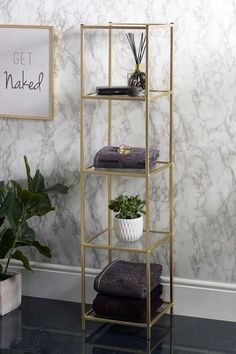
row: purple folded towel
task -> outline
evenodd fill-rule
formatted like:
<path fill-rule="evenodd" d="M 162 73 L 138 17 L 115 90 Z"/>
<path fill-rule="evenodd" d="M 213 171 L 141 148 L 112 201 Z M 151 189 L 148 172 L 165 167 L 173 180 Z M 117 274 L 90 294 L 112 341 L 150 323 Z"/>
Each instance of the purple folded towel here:
<path fill-rule="evenodd" d="M 117 168 L 124 169 L 145 169 L 145 148 L 132 147 L 130 153 L 124 154 L 119 153 L 119 146 L 105 146 L 97 152 L 94 158 L 94 166 L 97 168 L 109 168 L 113 169 Z M 151 146 L 149 153 L 149 165 L 150 169 L 154 168 L 157 160 L 159 156 L 159 151 Z"/>
<path fill-rule="evenodd" d="M 102 316 L 125 320 L 129 320 L 140 321 L 145 320 L 146 316 L 146 299 L 141 299 L 125 297 L 111 296 L 107 295 L 97 294 L 97 295 L 93 302 L 93 309 L 96 314 Z M 158 285 L 151 293 L 151 314 L 154 315 L 156 310 L 163 304 L 163 300 L 159 298 L 162 292 L 162 285 Z"/>
<path fill-rule="evenodd" d="M 101 294 L 108 295 L 128 297 L 139 298 L 146 298 L 146 263 L 138 263 L 119 260 L 115 260 L 110 264 L 105 267 L 96 277 L 94 283 L 94 289 Z M 151 272 L 150 270 L 151 276 L 150 275 L 151 282 L 151 291 L 159 284 L 162 270 L 162 266 L 159 264 L 151 264 L 150 266 Z"/>

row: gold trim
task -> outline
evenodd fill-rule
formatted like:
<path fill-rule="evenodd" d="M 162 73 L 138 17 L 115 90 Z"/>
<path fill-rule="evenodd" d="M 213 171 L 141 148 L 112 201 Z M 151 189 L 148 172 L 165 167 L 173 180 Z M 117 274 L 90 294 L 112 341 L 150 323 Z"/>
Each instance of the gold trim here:
<path fill-rule="evenodd" d="M 141 101 L 145 102 L 146 98 L 146 95 L 144 94 L 137 96 L 119 95 L 99 95 L 93 92 L 92 93 L 88 93 L 84 95 L 83 94 L 83 99 L 91 100 L 109 100 L 114 101 L 112 100 L 125 101 Z M 149 101 L 152 102 L 166 96 L 168 97 L 174 93 L 171 91 L 164 90 L 160 91 L 156 90 L 150 90 Z"/>
<path fill-rule="evenodd" d="M 117 324 L 129 326 L 140 327 L 142 328 L 146 328 L 146 324 L 144 323 L 140 323 L 124 321 L 114 320 L 107 318 L 95 316 L 96 315 L 92 316 L 90 314 L 94 311 L 90 311 L 88 315 L 86 314 L 85 313 L 84 319 L 87 320 L 100 322 L 104 323 Z"/>
<path fill-rule="evenodd" d="M 110 29 L 112 27 L 114 29 L 138 29 L 144 29 L 147 27 L 144 25 L 126 25 L 128 26 L 117 25 L 111 24 L 113 25 L 108 24 L 94 25 L 90 24 L 92 25 L 83 25 L 84 29 Z"/>
<path fill-rule="evenodd" d="M 111 23 L 107 24 L 97 24 L 81 25 L 82 28 L 82 25 L 84 29 L 107 29 L 111 28 L 116 29 L 132 29 L 137 30 L 141 29 L 146 30 L 147 27 L 155 28 L 156 29 L 165 28 L 169 28 L 173 27 L 173 23 L 167 24 L 159 24 L 149 23 L 151 24 L 143 23 L 136 24 L 134 23 L 128 23 L 124 24 L 120 23 Z"/>
<path fill-rule="evenodd" d="M 109 238 L 108 237 L 108 242 L 104 239 L 104 243 L 98 244 L 100 243 L 93 243 L 93 240 L 94 241 L 101 236 L 105 235 L 105 233 L 110 231 L 112 237 L 112 229 L 110 230 L 108 226 L 107 228 L 91 236 L 84 241 L 84 247 L 89 248 L 105 249 L 115 251 L 121 251 L 133 253 L 145 253 L 153 251 L 159 247 L 162 244 L 166 242 L 170 242 L 172 236 L 171 232 L 157 231 L 150 230 L 150 234 L 154 234 L 151 239 L 155 239 L 155 234 L 160 235 L 161 235 L 159 240 L 155 242 L 148 248 L 146 243 L 142 248 L 123 247 L 121 246 L 112 245 L 112 242 L 109 242 Z M 142 231 L 146 233 L 146 229 Z M 145 237 L 144 234 L 143 237 Z"/>
<path fill-rule="evenodd" d="M 84 66 L 84 31 L 82 27 L 81 28 L 80 49 L 81 53 L 80 70 L 80 77 L 81 75 L 80 84 L 80 225 L 81 231 L 80 235 L 81 247 L 80 251 L 81 261 L 81 304 L 82 326 L 82 331 L 85 330 L 85 319 L 84 321 L 86 295 L 85 272 L 85 251 L 84 247 L 85 237 L 85 227 L 84 212 L 85 208 L 84 201 L 84 176 L 83 172 L 84 158 L 84 121 L 83 117 L 84 107 L 84 102 L 82 98 L 84 90 L 84 80 L 83 76 Z"/>
<path fill-rule="evenodd" d="M 155 250 L 157 248 L 164 243 L 170 241 L 171 235 L 169 232 L 165 237 L 162 237 L 164 238 L 160 240 L 155 243 L 154 244 L 151 248 L 151 251 Z"/>
<path fill-rule="evenodd" d="M 55 51 L 54 44 L 54 27 L 52 26 L 47 26 L 46 28 L 48 27 L 50 34 L 50 57 L 50 66 L 49 71 L 50 69 L 49 86 L 50 84 L 49 91 L 49 114 L 50 119 L 54 119 L 54 55 Z"/>
<path fill-rule="evenodd" d="M 110 250 L 113 251 L 118 251 L 134 253 L 146 253 L 147 251 L 147 249 L 137 249 L 131 248 L 119 247 L 106 245 L 102 245 L 89 243 L 84 243 L 84 247 L 89 248 Z"/>
<path fill-rule="evenodd" d="M 85 313 L 84 318 L 86 320 L 95 321 L 104 323 L 117 324 L 128 326 L 132 326 L 137 327 L 146 328 L 150 330 L 153 325 L 166 313 L 170 310 L 173 305 L 173 303 L 166 302 L 162 305 L 163 309 L 150 321 L 150 324 L 149 324 L 145 322 L 138 322 L 128 321 L 116 320 L 108 318 L 106 318 L 96 315 L 92 309 L 91 309 Z"/>
<path fill-rule="evenodd" d="M 112 30 L 111 28 L 112 24 L 110 23 L 109 33 L 108 54 L 108 86 L 112 86 Z M 108 146 L 112 145 L 112 101 L 108 99 Z M 112 223 L 112 211 L 108 208 L 107 207 L 108 219 L 108 238 L 109 246 L 112 246 L 112 237 L 111 233 Z M 113 176 L 109 175 L 107 176 L 108 182 L 108 186 L 107 184 L 108 192 L 108 205 L 112 197 L 112 177 Z M 112 251 L 110 248 L 108 251 L 108 260 L 110 264 L 112 261 Z"/>
<path fill-rule="evenodd" d="M 169 261 L 170 283 L 170 301 L 173 302 L 173 97 L 172 94 L 169 98 L 170 108 L 170 120 L 169 143 L 169 160 L 171 161 L 171 165 L 169 171 L 169 227 L 171 234 L 169 253 Z M 171 27 L 170 32 L 170 83 L 169 83 L 171 92 L 173 89 L 173 35 L 173 31 L 174 31 L 173 27 Z M 171 309 L 171 315 L 173 315 L 173 306 Z"/>
<path fill-rule="evenodd" d="M 99 232 L 98 232 L 87 239 L 85 239 L 85 243 L 87 243 L 87 244 L 92 242 L 94 240 L 101 235 L 102 235 L 106 232 L 110 230 L 110 228 L 108 227 L 103 230 Z"/>
<path fill-rule="evenodd" d="M 1 23 L 0 28 L 21 28 L 38 29 L 53 29 L 53 26 L 36 25 L 23 25 L 7 24 L 2 24 Z"/>
<path fill-rule="evenodd" d="M 172 302 L 165 302 L 163 306 L 164 306 L 164 308 L 151 322 L 150 324 L 151 328 L 156 322 L 158 322 L 160 318 L 170 310 L 171 310 L 172 307 L 173 309 L 174 303 Z"/>
<path fill-rule="evenodd" d="M 113 170 L 109 170 L 105 169 L 104 170 L 100 169 L 97 169 L 93 166 L 87 168 L 83 168 L 83 172 L 89 174 L 105 175 L 129 177 L 142 178 L 146 178 L 146 173 L 144 172 L 125 172 L 123 169 L 122 172 Z M 164 166 L 157 167 L 150 171 L 150 173 L 148 173 L 149 177 L 158 173 L 170 167 L 172 163 L 166 162 L 160 162 L 162 163 L 157 162 L 158 164 L 162 164 Z"/>

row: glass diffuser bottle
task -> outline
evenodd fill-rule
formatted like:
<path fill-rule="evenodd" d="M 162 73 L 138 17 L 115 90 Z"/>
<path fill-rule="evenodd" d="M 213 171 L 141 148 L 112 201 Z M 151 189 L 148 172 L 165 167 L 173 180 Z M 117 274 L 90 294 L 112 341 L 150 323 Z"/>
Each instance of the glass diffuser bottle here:
<path fill-rule="evenodd" d="M 128 75 L 128 86 L 133 87 L 139 87 L 139 88 L 144 90 L 146 88 L 145 81 L 145 73 L 141 71 L 141 63 L 146 47 L 146 37 L 143 36 L 143 32 L 141 35 L 139 46 L 138 50 L 137 50 L 135 42 L 134 33 L 129 33 L 126 35 L 130 45 L 132 52 L 134 56 L 135 62 L 136 63 L 134 72 L 129 72 Z"/>
<path fill-rule="evenodd" d="M 142 72 L 141 69 L 141 64 L 136 64 L 134 72 L 129 72 L 128 75 L 128 86 L 131 87 L 141 87 L 139 88 L 144 89 L 146 88 L 145 81 L 145 72 Z"/>

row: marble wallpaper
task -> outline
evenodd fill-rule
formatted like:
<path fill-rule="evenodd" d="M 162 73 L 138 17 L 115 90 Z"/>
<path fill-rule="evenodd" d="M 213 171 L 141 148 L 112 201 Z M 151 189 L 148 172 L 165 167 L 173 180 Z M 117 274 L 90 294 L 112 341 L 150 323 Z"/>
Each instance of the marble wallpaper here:
<path fill-rule="evenodd" d="M 174 59 L 174 185 L 174 263 L 175 277 L 227 282 L 236 282 L 236 105 L 236 4 L 234 0 L 144 0 L 127 1 L 101 0 L 90 1 L 86 0 L 0 0 L 0 24 L 24 24 L 53 25 L 55 32 L 55 120 L 46 122 L 9 119 L 0 119 L 0 179 L 25 179 L 23 155 L 27 155 L 32 168 L 40 168 L 45 175 L 48 183 L 63 182 L 69 186 L 69 195 L 55 197 L 54 202 L 58 209 L 44 218 L 32 221 L 40 239 L 49 245 L 53 252 L 52 263 L 76 266 L 80 264 L 79 174 L 80 160 L 79 118 L 80 70 L 80 24 L 110 22 L 175 22 Z M 122 142 L 139 145 L 143 139 L 142 110 L 131 105 L 116 104 L 114 108 L 117 119 L 114 123 L 114 143 Z M 94 152 L 106 143 L 106 131 L 103 124 L 107 105 L 90 103 L 86 105 L 86 139 L 87 149 L 86 160 L 90 163 Z M 86 196 L 87 219 L 90 231 L 97 230 L 105 223 L 103 201 L 106 196 L 104 178 L 89 178 Z M 88 88 L 101 84 L 106 76 L 106 64 L 105 45 L 101 39 L 96 45 L 97 34 L 88 39 L 89 55 L 88 62 L 93 71 L 86 74 Z M 125 75 L 132 65 L 132 58 L 123 34 L 118 34 L 118 41 L 122 46 L 122 52 L 116 47 L 114 77 L 125 85 Z M 167 214 L 166 199 L 166 177 L 162 175 L 158 183 L 159 189 L 152 188 L 152 203 L 160 208 L 153 218 L 154 223 L 165 223 Z M 153 136 L 163 155 L 167 148 L 161 144 L 166 136 L 166 104 L 164 100 L 153 107 L 153 114 L 157 114 L 165 124 L 153 130 Z M 114 184 L 115 193 L 130 190 L 144 192 L 144 187 L 140 181 L 135 180 L 132 184 L 126 179 L 118 179 Z M 87 266 L 99 268 L 104 262 L 106 254 L 91 251 L 87 255 Z M 167 258 L 167 251 L 164 247 L 158 256 L 165 265 Z M 30 259 L 45 262 L 44 258 L 31 252 Z M 166 82 L 166 65 L 161 70 L 162 74 L 161 85 Z"/>

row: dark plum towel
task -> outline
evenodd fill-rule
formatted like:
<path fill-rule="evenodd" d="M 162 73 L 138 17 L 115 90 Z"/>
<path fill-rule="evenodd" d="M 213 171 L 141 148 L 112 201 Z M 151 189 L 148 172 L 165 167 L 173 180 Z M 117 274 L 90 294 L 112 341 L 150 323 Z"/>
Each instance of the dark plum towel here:
<path fill-rule="evenodd" d="M 110 264 L 105 267 L 96 277 L 94 283 L 94 289 L 101 294 L 108 295 L 129 297 L 140 298 L 146 298 L 146 263 L 138 263 L 119 260 L 115 260 Z M 159 264 L 150 264 L 151 274 L 151 291 L 159 284 L 162 270 L 162 266 Z"/>
<path fill-rule="evenodd" d="M 125 297 L 121 297 L 98 294 L 97 295 L 93 302 L 93 310 L 97 315 L 109 317 L 118 319 L 140 321 L 145 320 L 146 316 L 146 299 L 141 299 Z M 151 293 L 151 312 L 153 316 L 155 312 L 164 302 L 160 298 L 162 291 L 162 286 L 158 285 Z"/>
<path fill-rule="evenodd" d="M 105 146 L 97 152 L 94 158 L 94 166 L 97 168 L 108 168 L 115 169 L 113 168 L 128 169 L 145 169 L 145 149 L 138 147 L 133 147 L 129 154 L 123 154 L 119 153 L 119 146 Z M 149 154 L 149 163 L 150 169 L 154 168 L 156 164 L 157 160 L 159 156 L 159 151 L 151 146 Z"/>

